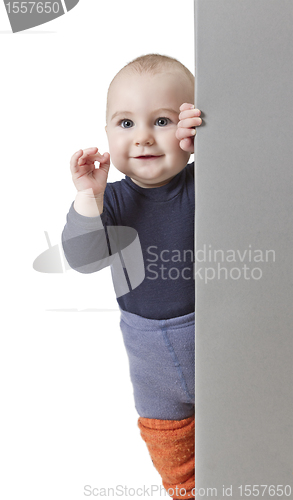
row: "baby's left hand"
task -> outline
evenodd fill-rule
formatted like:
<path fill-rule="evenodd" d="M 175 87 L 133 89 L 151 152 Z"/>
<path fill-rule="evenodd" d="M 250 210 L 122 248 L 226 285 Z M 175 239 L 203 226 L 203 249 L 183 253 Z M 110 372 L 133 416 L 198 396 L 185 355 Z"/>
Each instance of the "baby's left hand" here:
<path fill-rule="evenodd" d="M 200 118 L 201 112 L 200 110 L 194 108 L 194 105 L 185 103 L 180 106 L 179 121 L 177 125 L 176 137 L 180 142 L 180 147 L 185 151 L 192 153 L 194 152 L 194 137 L 196 133 L 195 127 L 202 125 L 202 119 Z"/>

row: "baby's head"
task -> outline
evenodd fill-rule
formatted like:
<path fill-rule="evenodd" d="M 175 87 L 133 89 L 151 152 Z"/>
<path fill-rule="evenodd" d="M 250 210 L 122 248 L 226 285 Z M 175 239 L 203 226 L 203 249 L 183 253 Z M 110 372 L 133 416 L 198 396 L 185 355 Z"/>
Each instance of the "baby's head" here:
<path fill-rule="evenodd" d="M 157 54 L 150 54 L 135 59 L 120 70 L 109 85 L 107 103 L 106 128 L 109 144 L 110 154 L 115 167 L 133 180 L 137 184 L 143 187 L 157 187 L 165 184 L 184 168 L 188 161 L 190 154 L 182 150 L 175 135 L 180 112 L 179 107 L 185 102 L 194 104 L 194 78 L 192 74 L 185 66 L 175 59 Z"/>

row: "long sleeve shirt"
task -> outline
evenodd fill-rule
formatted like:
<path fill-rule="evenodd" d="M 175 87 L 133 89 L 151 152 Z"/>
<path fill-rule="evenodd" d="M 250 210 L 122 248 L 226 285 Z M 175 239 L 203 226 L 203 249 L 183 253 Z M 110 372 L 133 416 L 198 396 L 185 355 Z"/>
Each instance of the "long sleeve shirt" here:
<path fill-rule="evenodd" d="M 124 232 L 124 244 L 133 243 L 137 233 L 143 258 L 144 277 L 139 284 L 122 295 L 116 294 L 118 303 L 121 309 L 143 317 L 154 319 L 166 319 L 184 315 L 194 311 L 195 307 L 194 262 L 194 217 L 195 209 L 194 164 L 190 163 L 166 185 L 155 188 L 143 188 L 137 185 L 127 176 L 120 181 L 108 183 L 105 191 L 103 213 L 98 217 L 86 217 L 77 213 L 72 205 L 67 216 L 67 222 L 62 234 L 63 249 L 68 263 L 72 268 L 85 273 L 94 272 L 113 262 L 109 255 L 119 254 L 119 248 L 113 249 L 108 235 L 118 226 L 133 228 L 133 232 Z M 127 275 L 127 264 L 123 263 L 123 272 Z M 115 274 L 114 281 L 119 278 Z"/>

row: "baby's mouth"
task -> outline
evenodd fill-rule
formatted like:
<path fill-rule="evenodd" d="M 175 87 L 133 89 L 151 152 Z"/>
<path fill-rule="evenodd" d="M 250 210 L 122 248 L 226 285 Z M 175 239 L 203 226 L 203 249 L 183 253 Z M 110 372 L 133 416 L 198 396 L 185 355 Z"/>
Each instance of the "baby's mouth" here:
<path fill-rule="evenodd" d="M 159 158 L 164 155 L 143 155 L 135 157 L 135 159 L 149 160 L 153 160 Z"/>

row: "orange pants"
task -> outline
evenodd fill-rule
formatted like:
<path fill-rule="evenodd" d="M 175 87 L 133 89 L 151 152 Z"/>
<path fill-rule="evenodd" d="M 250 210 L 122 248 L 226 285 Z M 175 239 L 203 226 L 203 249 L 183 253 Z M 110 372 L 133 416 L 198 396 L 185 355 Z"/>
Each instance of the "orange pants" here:
<path fill-rule="evenodd" d="M 162 420 L 139 417 L 138 424 L 142 437 L 146 444 L 152 460 L 155 467 L 161 476 L 163 485 L 171 497 L 178 499 L 191 499 L 195 497 L 194 489 L 195 487 L 195 417 L 192 416 L 183 420 Z"/>

